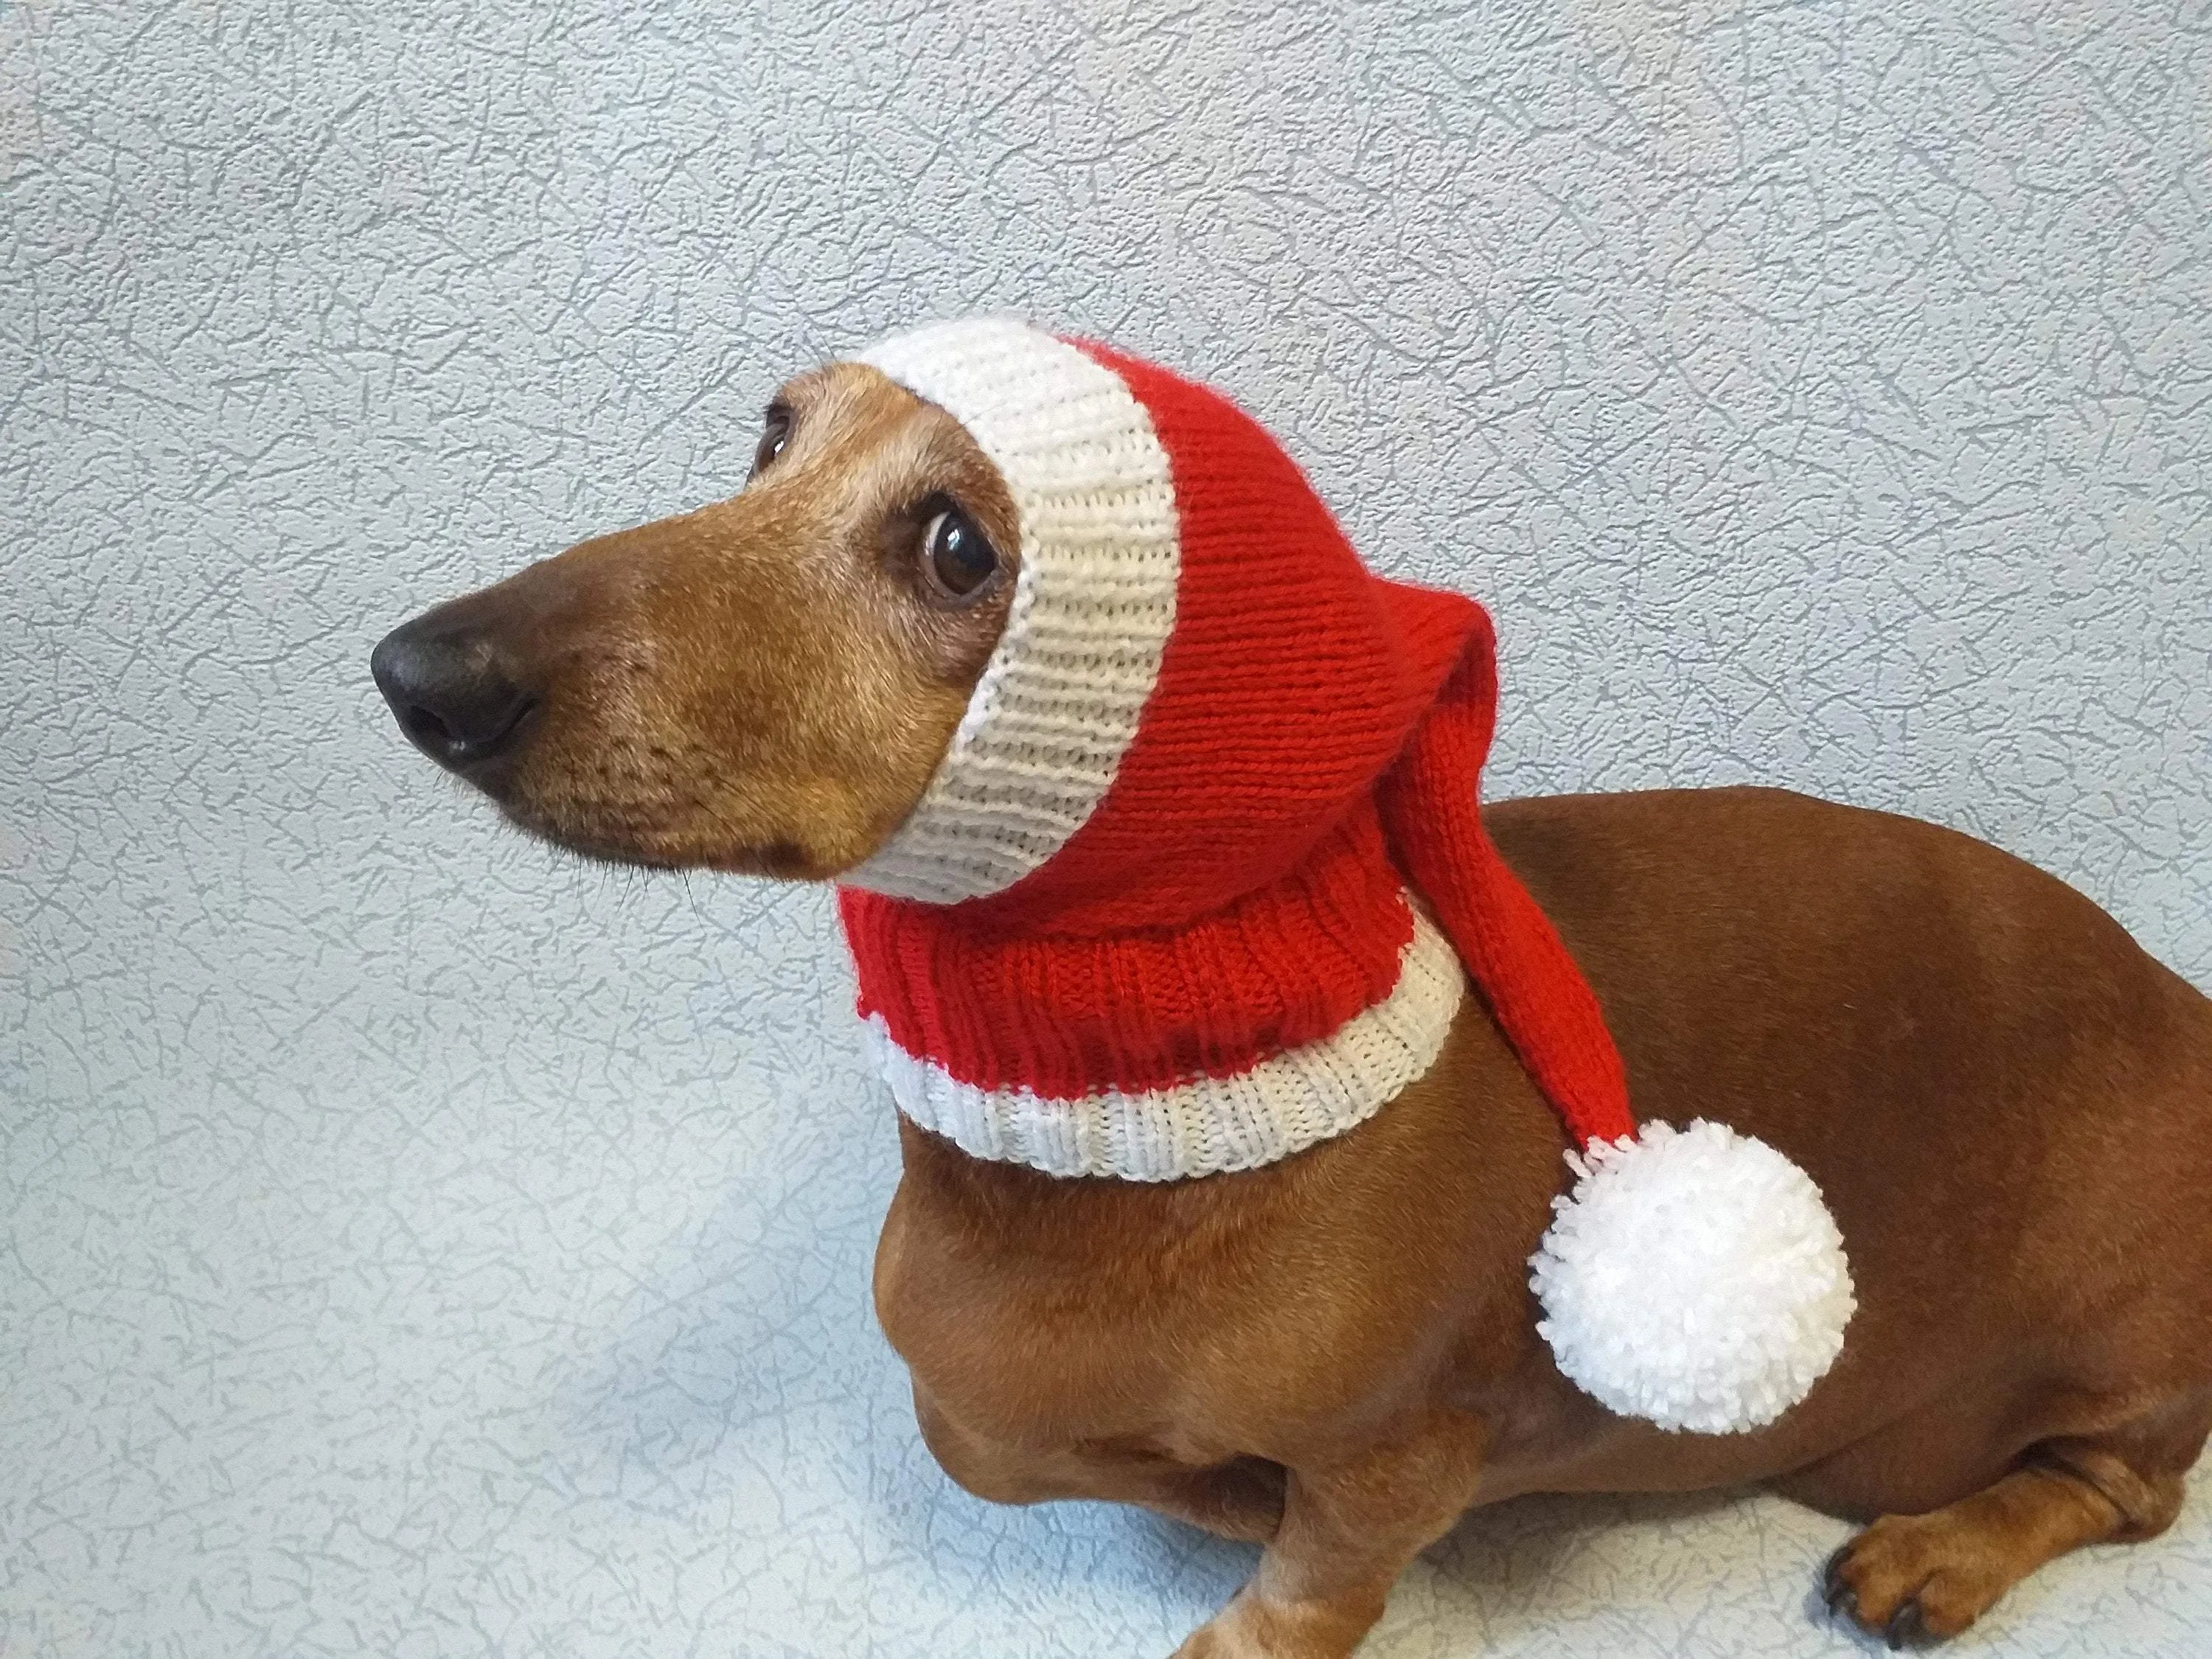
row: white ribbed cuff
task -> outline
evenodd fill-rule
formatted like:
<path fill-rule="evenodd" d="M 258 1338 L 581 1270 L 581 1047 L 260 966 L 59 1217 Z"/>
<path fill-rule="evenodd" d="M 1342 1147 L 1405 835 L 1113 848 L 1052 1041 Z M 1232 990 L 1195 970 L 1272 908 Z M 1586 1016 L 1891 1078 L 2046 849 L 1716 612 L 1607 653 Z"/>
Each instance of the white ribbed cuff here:
<path fill-rule="evenodd" d="M 1117 376 L 1064 342 L 1010 318 L 979 318 L 932 325 L 881 341 L 857 358 L 957 418 L 1002 474 L 1020 514 L 1020 567 L 1005 629 L 944 759 L 916 806 L 883 848 L 841 879 L 892 896 L 944 904 L 1002 891 L 1047 861 L 1088 818 L 1110 787 L 1154 683 L 1175 618 L 1179 548 L 1172 475 L 1147 413 Z"/>
<path fill-rule="evenodd" d="M 1127 1093 L 1108 1091 L 1073 1101 L 1042 1097 L 1027 1089 L 991 1090 L 969 1085 L 898 1046 L 878 1016 L 867 1021 L 874 1052 L 901 1112 L 979 1158 L 1021 1163 L 1054 1175 L 1161 1181 L 1258 1167 L 1349 1131 L 1428 1072 L 1444 1044 L 1465 992 L 1464 971 L 1453 947 L 1416 905 L 1413 934 L 1401 955 L 1400 976 L 1389 994 L 1328 1036 L 1274 1055 L 1232 1077 L 1198 1079 L 1161 1090 Z"/>

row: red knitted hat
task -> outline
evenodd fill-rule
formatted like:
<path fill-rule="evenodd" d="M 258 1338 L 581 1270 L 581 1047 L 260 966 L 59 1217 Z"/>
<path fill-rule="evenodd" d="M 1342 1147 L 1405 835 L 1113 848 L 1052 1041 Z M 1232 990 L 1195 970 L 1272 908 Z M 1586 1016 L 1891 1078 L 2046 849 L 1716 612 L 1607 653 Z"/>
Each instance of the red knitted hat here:
<path fill-rule="evenodd" d="M 1220 394 L 1110 349 L 992 317 L 933 325 L 882 342 L 859 358 L 954 416 L 1000 469 L 1020 511 L 1020 570 L 1004 633 L 937 775 L 889 844 L 844 879 L 839 902 L 867 1020 L 901 1110 L 973 1153 L 1072 1176 L 1177 1180 L 1261 1165 L 1355 1127 L 1430 1068 L 1472 979 L 1501 1031 L 1566 1125 L 1576 1180 L 1531 1266 L 1546 1336 L 1563 1370 L 1607 1406 L 1670 1426 L 1720 1432 L 1769 1422 L 1809 1389 L 1838 1353 L 1853 1303 L 1840 1237 L 1810 1179 L 1773 1149 L 1712 1122 L 1638 1127 L 1601 1007 L 1552 927 L 1486 836 L 1476 800 L 1496 712 L 1494 641 L 1487 614 L 1467 597 L 1385 581 L 1369 573 L 1293 462 L 1263 428 Z"/>

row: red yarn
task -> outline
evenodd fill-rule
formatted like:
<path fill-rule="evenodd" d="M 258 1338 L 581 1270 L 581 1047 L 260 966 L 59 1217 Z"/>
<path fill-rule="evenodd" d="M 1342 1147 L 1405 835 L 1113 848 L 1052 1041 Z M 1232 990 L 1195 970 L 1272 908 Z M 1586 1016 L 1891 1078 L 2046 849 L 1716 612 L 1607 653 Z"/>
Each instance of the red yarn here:
<path fill-rule="evenodd" d="M 936 908 L 841 888 L 841 914 L 860 973 L 861 1013 L 883 1018 L 894 1041 L 963 1082 L 990 1088 L 1024 1087 L 1049 1098 L 1074 1098 L 1108 1087 L 1125 1091 L 1164 1087 L 1197 1076 L 1232 1076 L 1267 1055 L 1326 1036 L 1390 993 L 1413 927 L 1371 802 L 1361 802 L 1321 845 L 1277 880 L 1172 927 L 1083 933 L 1016 930 L 1008 908 L 982 902 Z"/>
<path fill-rule="evenodd" d="M 1633 1133 L 1622 1069 L 1595 998 L 1552 927 L 1482 829 L 1477 789 L 1493 730 L 1497 690 L 1490 618 L 1471 599 L 1382 580 L 1364 568 L 1326 507 L 1272 436 L 1221 394 L 1103 346 L 1078 343 L 1143 404 L 1172 468 L 1181 545 L 1175 623 L 1135 734 L 1097 810 L 1049 860 L 1001 893 L 941 907 L 841 888 L 840 908 L 858 970 L 861 1012 L 882 1018 L 897 1046 L 969 1084 L 1062 1099 L 1237 1073 L 1267 1055 L 1326 1036 L 1389 994 L 1413 927 L 1402 882 L 1425 897 L 1511 1045 L 1581 1143 Z"/>
<path fill-rule="evenodd" d="M 1409 880 L 1428 901 L 1502 1030 L 1537 1086 L 1561 1113 L 1579 1146 L 1635 1134 L 1623 1066 L 1595 996 L 1546 915 L 1507 864 L 1481 823 L 1477 782 L 1493 735 L 1498 691 L 1493 629 L 1487 613 L 1476 605 L 1474 628 L 1457 666 L 1396 763 L 1378 781 L 1377 797 L 1382 820 Z"/>

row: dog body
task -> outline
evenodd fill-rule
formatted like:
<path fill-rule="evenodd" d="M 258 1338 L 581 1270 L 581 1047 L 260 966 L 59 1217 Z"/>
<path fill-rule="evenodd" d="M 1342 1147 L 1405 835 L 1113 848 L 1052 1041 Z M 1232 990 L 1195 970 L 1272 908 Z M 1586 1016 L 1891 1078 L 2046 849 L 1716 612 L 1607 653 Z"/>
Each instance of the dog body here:
<path fill-rule="evenodd" d="M 2169 1522 L 2212 1418 L 2212 1235 L 2198 1208 L 2212 1183 L 2203 1130 L 2212 1097 L 2212 1006 L 2070 888 L 1978 842 L 1919 823 L 1764 790 L 1713 790 L 1517 801 L 1490 811 L 1492 832 L 1565 936 L 1605 1002 L 1640 1103 L 1663 1118 L 1715 1117 L 1770 1142 L 1814 1175 L 1851 1243 L 1862 1307 L 1841 1363 L 1803 1404 L 1767 1431 L 1721 1437 L 1669 1433 L 1613 1416 L 1559 1376 L 1528 1316 L 1526 1267 L 1562 1182 L 1561 1130 L 1478 1003 L 1469 1001 L 1440 1065 L 1367 1125 L 1285 1164 L 1187 1184 L 1069 1182 L 971 1158 L 905 1125 L 906 1170 L 878 1257 L 877 1303 L 885 1330 L 914 1368 L 918 1412 L 933 1452 L 971 1491 L 1008 1503 L 1076 1496 L 1141 1503 L 1234 1537 L 1273 1538 L 1299 1471 L 1410 1457 L 1444 1525 L 1467 1505 L 1534 1491 L 1688 1490 L 1759 1480 L 1843 1516 L 1918 1516 L 1982 1494 L 2029 1456 L 2059 1517 L 2146 1536 Z M 1837 1570 L 1867 1618 L 1886 1627 L 1911 1602 L 1927 1629 L 1964 1623 L 2065 1535 L 2037 1525 L 2026 1536 L 1958 1523 L 1869 1533 Z"/>
<path fill-rule="evenodd" d="M 2153 1535 L 2172 1520 L 2212 1413 L 2212 1003 L 2152 960 L 2086 898 L 1993 848 L 1931 826 L 1772 791 L 1734 789 L 1525 800 L 1488 809 L 1491 835 L 1556 927 L 1601 1001 L 1643 1116 L 1723 1121 L 1774 1146 L 1816 1180 L 1849 1244 L 1859 1307 L 1834 1370 L 1772 1426 L 1741 1435 L 1672 1433 L 1613 1415 L 1564 1379 L 1534 1328 L 1528 1262 L 1567 1178 L 1563 1129 L 1477 998 L 1468 997 L 1433 1068 L 1358 1128 L 1263 1168 L 1172 1182 L 1065 1178 L 980 1158 L 902 1118 L 904 1176 L 883 1230 L 874 1291 L 883 1328 L 912 1369 L 921 1431 L 956 1480 L 1005 1503 L 1083 1497 L 1135 1503 L 1267 1548 L 1255 1579 L 1182 1653 L 1321 1659 L 1352 1652 L 1405 1565 L 1471 1505 L 1534 1491 L 1686 1490 L 1760 1481 L 1835 1514 L 1877 1519 L 1830 1566 L 1830 1599 L 1895 1639 L 1960 1630 L 2026 1571 L 2081 1542 Z M 728 504 L 583 546 L 416 621 L 378 648 L 378 678 L 410 736 L 539 834 L 602 857 L 818 878 L 854 866 L 913 808 L 1002 627 L 1021 533 L 1016 505 L 956 422 L 867 370 L 845 365 L 796 380 L 779 397 L 757 483 Z M 945 579 L 944 501 L 1006 555 L 970 589 Z"/>

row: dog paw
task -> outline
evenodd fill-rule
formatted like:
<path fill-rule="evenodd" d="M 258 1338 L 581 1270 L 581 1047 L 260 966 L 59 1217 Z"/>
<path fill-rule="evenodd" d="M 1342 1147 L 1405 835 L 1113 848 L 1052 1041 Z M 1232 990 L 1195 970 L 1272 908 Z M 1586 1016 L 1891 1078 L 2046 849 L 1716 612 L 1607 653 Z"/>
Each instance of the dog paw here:
<path fill-rule="evenodd" d="M 1217 1617 L 1192 1635 L 1174 1654 L 1171 1659 L 1347 1659 L 1380 1615 L 1381 1605 L 1340 1607 L 1310 1603 L 1297 1608 L 1270 1607 L 1246 1588 Z"/>
<path fill-rule="evenodd" d="M 1961 1633 L 2003 1593 L 2016 1576 L 1997 1562 L 1983 1560 L 1975 1539 L 1940 1512 L 1935 1515 L 1882 1516 L 1830 1557 L 1824 1572 L 1824 1596 L 1831 1613 L 1850 1618 L 1895 1650 L 1923 1647 Z"/>
<path fill-rule="evenodd" d="M 1273 1659 L 1269 1650 L 1253 1647 L 1248 1637 L 1218 1618 L 1195 1631 L 1176 1651 L 1170 1659 Z"/>
<path fill-rule="evenodd" d="M 1249 1627 L 1248 1622 L 1218 1619 L 1200 1628 L 1176 1650 L 1171 1659 L 1306 1659 L 1307 1650 L 1274 1645 L 1258 1645 L 1267 1639 Z"/>
<path fill-rule="evenodd" d="M 1218 1638 L 1213 1633 L 1213 1626 L 1210 1624 L 1195 1632 L 1176 1650 L 1170 1659 L 1226 1659 L 1227 1650 L 1221 1646 Z"/>

